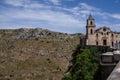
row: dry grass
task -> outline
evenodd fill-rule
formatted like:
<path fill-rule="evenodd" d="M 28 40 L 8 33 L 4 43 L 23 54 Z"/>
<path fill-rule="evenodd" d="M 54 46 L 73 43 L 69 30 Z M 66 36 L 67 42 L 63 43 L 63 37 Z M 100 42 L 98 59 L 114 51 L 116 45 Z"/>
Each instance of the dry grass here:
<path fill-rule="evenodd" d="M 21 39 L 15 40 L 11 39 L 10 36 L 14 34 L 12 32 L 4 34 L 1 32 L 2 33 L 0 36 L 1 39 L 0 40 L 0 76 L 1 76 L 0 80 L 62 80 L 60 79 L 64 76 L 63 75 L 67 69 L 69 65 L 69 61 L 71 60 L 72 49 L 73 51 L 74 49 L 79 42 L 79 38 L 76 36 L 75 36 L 72 38 L 65 39 L 63 38 L 52 37 L 48 39 L 37 39 L 39 40 L 34 39 L 30 39 L 24 40 L 26 39 L 20 40 Z M 7 35 L 8 34 L 10 35 Z"/>

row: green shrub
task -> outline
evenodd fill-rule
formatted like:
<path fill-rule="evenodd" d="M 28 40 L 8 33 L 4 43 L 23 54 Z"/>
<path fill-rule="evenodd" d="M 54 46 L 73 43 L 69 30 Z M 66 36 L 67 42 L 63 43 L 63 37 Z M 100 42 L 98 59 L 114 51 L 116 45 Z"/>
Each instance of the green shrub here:
<path fill-rule="evenodd" d="M 79 50 L 78 45 L 76 49 L 78 49 L 74 51 L 77 53 L 73 53 L 77 55 L 73 56 L 74 61 L 73 64 L 68 72 L 64 77 L 63 80 L 93 80 L 95 74 L 98 69 L 98 60 L 97 62 L 98 58 L 98 49 L 94 47 L 84 48 L 85 49 L 80 49 Z"/>
<path fill-rule="evenodd" d="M 71 74 L 69 72 L 65 74 L 62 80 L 73 80 Z"/>

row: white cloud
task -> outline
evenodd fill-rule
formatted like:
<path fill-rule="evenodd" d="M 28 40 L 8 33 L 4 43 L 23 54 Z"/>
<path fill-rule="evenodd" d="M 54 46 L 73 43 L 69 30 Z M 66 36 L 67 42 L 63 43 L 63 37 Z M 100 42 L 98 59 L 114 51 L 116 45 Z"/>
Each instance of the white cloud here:
<path fill-rule="evenodd" d="M 44 26 L 49 29 L 49 28 L 61 30 L 59 29 L 65 29 L 67 33 L 68 32 L 67 29 L 76 29 L 78 31 L 79 28 L 81 33 L 82 32 L 84 32 L 81 30 L 85 29 L 86 24 L 86 20 L 88 16 L 88 14 L 92 13 L 95 16 L 100 16 L 100 18 L 104 19 L 111 18 L 111 17 L 116 19 L 120 19 L 120 15 L 119 14 L 115 14 L 113 15 L 109 13 L 103 11 L 93 6 L 89 5 L 85 3 L 80 3 L 79 5 L 75 5 L 77 6 L 71 8 L 58 6 L 59 5 L 60 5 L 62 0 L 44 0 L 47 1 L 52 2 L 54 5 L 40 3 L 40 2 L 29 0 L 5 0 L 5 3 L 19 8 L 15 8 L 5 11 L 5 13 L 1 14 L 0 12 L 0 18 L 2 18 L 2 20 L 0 20 L 0 23 L 4 23 L 4 27 L 6 23 L 8 24 L 15 20 L 19 22 L 21 27 L 23 23 L 21 22 L 24 22 L 23 28 L 24 26 L 28 26 L 26 24 L 30 25 L 34 27 L 37 25 L 41 25 Z M 22 5 L 23 9 L 19 9 Z M 65 0 L 68 1 L 74 1 L 72 0 Z M 101 25 L 100 23 L 96 23 L 99 25 L 99 24 Z M 19 27 L 18 24 L 17 27 Z M 15 23 L 17 24 L 17 22 Z M 25 25 L 25 21 L 26 23 Z M 13 26 L 12 24 L 11 26 Z M 25 2 L 26 1 L 28 2 Z M 14 14 L 16 15 L 13 15 Z"/>
<path fill-rule="evenodd" d="M 24 6 L 25 4 L 25 0 L 5 0 L 6 3 L 13 6 Z"/>
<path fill-rule="evenodd" d="M 120 14 L 111 14 L 111 17 L 118 19 L 120 19 Z"/>
<path fill-rule="evenodd" d="M 60 0 L 48 0 L 51 2 L 55 5 L 60 5 Z"/>
<path fill-rule="evenodd" d="M 8 19 L 14 19 L 12 20 L 17 19 L 29 20 L 27 21 L 32 20 L 39 20 L 47 22 L 52 25 L 56 26 L 67 27 L 79 27 L 77 26 L 81 24 L 82 25 L 83 25 L 82 22 L 81 22 L 73 17 L 72 15 L 66 14 L 62 12 L 58 12 L 49 10 L 33 10 L 35 11 L 31 10 L 25 10 L 27 9 L 21 11 L 15 10 L 14 10 L 10 12 L 5 14 L 5 16 L 6 14 L 8 18 L 6 19 L 10 18 Z M 12 15 L 15 14 L 17 15 Z"/>
<path fill-rule="evenodd" d="M 54 11 L 50 9 L 51 7 L 51 6 L 38 3 L 33 2 L 35 3 L 30 2 L 32 3 L 29 2 L 29 5 L 27 7 L 26 6 L 24 10 L 15 10 L 15 9 L 5 13 L 6 16 L 7 14 L 7 18 L 5 18 L 6 20 L 11 19 L 18 19 L 33 20 L 42 20 L 49 23 L 50 24 L 54 26 L 69 27 L 77 27 L 81 25 L 81 27 L 85 25 L 83 23 L 86 21 L 80 20 L 80 21 L 73 16 L 73 15 L 62 12 L 64 11 L 61 11 L 57 10 L 59 11 Z M 64 10 L 69 11 L 67 10 L 71 11 L 70 10 L 69 8 L 60 8 L 62 7 L 58 8 Z M 59 2 L 59 0 L 54 1 L 54 0 L 51 1 L 55 2 Z M 9 5 L 11 1 L 10 2 L 7 0 L 5 1 L 8 1 L 7 4 L 9 3 Z M 34 8 L 41 8 L 39 9 L 32 9 Z M 22 6 L 22 4 L 20 5 L 16 5 L 17 6 Z M 16 1 L 11 2 L 13 3 Z M 13 5 L 15 4 L 11 4 L 12 5 Z M 43 7 L 46 6 L 48 7 Z M 14 14 L 16 15 L 13 15 Z"/>
<path fill-rule="evenodd" d="M 34 6 L 32 8 L 32 6 L 31 7 L 20 10 L 21 9 L 12 9 L 7 11 L 3 14 L 1 14 L 1 17 L 5 17 L 3 19 L 5 20 L 0 20 L 0 24 L 1 22 L 0 26 L 6 26 L 4 27 L 3 28 L 7 27 L 5 28 L 11 28 L 12 25 L 14 29 L 15 28 L 19 28 L 23 26 L 23 27 L 27 27 L 27 25 L 30 26 L 30 25 L 34 27 L 34 26 L 38 27 L 38 25 L 43 26 L 49 29 L 50 29 L 50 26 L 52 30 L 56 30 L 57 32 L 57 28 L 59 32 L 61 30 L 59 29 L 64 29 L 66 33 L 67 32 L 72 32 L 68 30 L 72 28 L 74 29 L 79 28 L 84 28 L 84 25 L 85 21 L 81 19 L 81 20 L 76 19 L 73 15 L 65 13 L 61 11 L 54 11 L 48 8 L 44 9 L 42 8 L 44 7 L 40 7 L 40 9 L 34 9 L 32 9 L 36 7 Z M 40 23 L 36 23 L 35 21 L 39 22 Z M 7 25 L 8 23 L 9 25 L 9 26 Z M 30 4 L 32 5 L 33 5 L 34 4 Z M 37 7 L 38 8 L 38 5 Z M 13 15 L 14 14 L 16 15 Z M 16 22 L 17 21 L 19 22 Z"/>
<path fill-rule="evenodd" d="M 91 11 L 99 11 L 101 10 L 97 8 L 92 6 L 85 3 L 81 3 L 79 4 L 81 9 Z"/>
<path fill-rule="evenodd" d="M 38 1 L 26 0 L 5 0 L 5 3 L 13 6 L 18 7 L 31 8 L 48 8 L 49 6 L 42 4 L 38 3 Z"/>

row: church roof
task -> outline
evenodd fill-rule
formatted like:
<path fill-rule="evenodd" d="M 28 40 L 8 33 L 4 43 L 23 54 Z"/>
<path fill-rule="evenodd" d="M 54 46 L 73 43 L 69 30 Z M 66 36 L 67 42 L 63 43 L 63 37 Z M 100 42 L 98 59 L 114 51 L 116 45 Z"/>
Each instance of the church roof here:
<path fill-rule="evenodd" d="M 110 30 L 112 32 L 110 28 L 105 26 L 97 29 L 96 28 L 96 32 L 102 29 Z"/>
<path fill-rule="evenodd" d="M 93 20 L 94 19 L 91 14 L 90 14 L 88 18 L 89 20 Z"/>

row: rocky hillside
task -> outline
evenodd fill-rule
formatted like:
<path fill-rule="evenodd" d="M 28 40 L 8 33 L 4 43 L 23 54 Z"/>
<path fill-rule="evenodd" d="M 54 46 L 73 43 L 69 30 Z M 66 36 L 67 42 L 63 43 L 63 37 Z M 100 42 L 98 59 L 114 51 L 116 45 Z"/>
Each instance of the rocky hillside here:
<path fill-rule="evenodd" d="M 80 41 L 79 38 L 83 35 L 79 34 L 71 34 L 56 32 L 39 28 L 33 29 L 27 29 L 21 28 L 23 29 L 7 30 L 0 30 L 0 80 L 61 80 L 61 79 L 66 71 L 67 71 L 67 69 L 70 64 L 71 56 L 75 48 Z"/>

